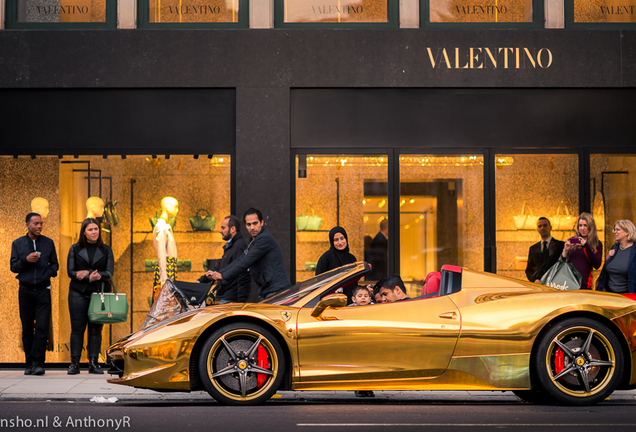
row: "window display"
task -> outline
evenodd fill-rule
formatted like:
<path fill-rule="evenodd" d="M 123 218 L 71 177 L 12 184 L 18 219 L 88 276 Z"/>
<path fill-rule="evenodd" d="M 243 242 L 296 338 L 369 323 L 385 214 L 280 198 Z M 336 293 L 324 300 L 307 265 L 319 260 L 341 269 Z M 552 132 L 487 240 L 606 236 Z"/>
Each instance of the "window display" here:
<path fill-rule="evenodd" d="M 296 159 L 297 171 L 301 161 L 305 177 L 296 178 L 296 281 L 308 280 L 315 275 L 317 262 L 322 255 L 331 248 L 329 233 L 331 229 L 337 226 L 343 227 L 347 235 L 345 249 L 359 261 L 365 260 L 373 264 L 374 271 L 368 280 L 376 280 L 386 274 L 388 258 L 388 157 L 384 155 L 299 155 Z"/>
<path fill-rule="evenodd" d="M 392 0 L 338 0 L 331 3 L 319 2 L 308 0 L 283 0 L 283 23 L 290 23 L 389 23 L 389 8 Z"/>
<path fill-rule="evenodd" d="M 574 23 L 636 23 L 636 0 L 573 0 L 573 17 Z"/>
<path fill-rule="evenodd" d="M 238 23 L 239 19 L 239 0 L 221 1 L 217 0 L 195 1 L 173 0 L 149 0 L 146 4 L 148 8 L 148 23 Z"/>
<path fill-rule="evenodd" d="M 446 264 L 457 265 L 476 270 L 482 270 L 484 265 L 483 254 L 484 225 L 482 220 L 483 210 L 483 157 L 479 155 L 400 155 L 400 273 L 405 282 L 410 281 L 421 285 L 429 272 L 439 271 L 441 266 Z"/>
<path fill-rule="evenodd" d="M 191 155 L 172 155 L 168 158 L 153 156 L 99 156 L 28 157 L 0 157 L 0 192 L 8 204 L 0 209 L 0 259 L 9 262 L 11 242 L 24 234 L 24 218 L 29 211 L 49 212 L 42 232 L 56 244 L 60 266 L 58 276 L 52 279 L 52 305 L 54 345 L 46 361 L 61 362 L 70 360 L 70 326 L 67 297 L 70 279 L 67 273 L 67 257 L 70 246 L 78 241 L 81 222 L 89 215 L 100 220 L 103 241 L 112 248 L 115 262 L 114 282 L 119 292 L 126 294 L 130 305 L 128 322 L 107 326 L 104 330 L 102 350 L 112 342 L 140 328 L 150 308 L 152 298 L 155 267 L 151 262 L 159 258 L 153 242 L 153 228 L 149 223 L 149 217 L 155 215 L 164 197 L 173 197 L 174 202 L 165 202 L 166 218 L 199 215 L 202 229 L 182 220 L 171 229 L 178 256 L 166 251 L 166 257 L 173 255 L 179 281 L 195 281 L 204 270 L 204 262 L 221 258 L 223 242 L 221 234 L 214 230 L 214 219 L 230 215 L 230 156 L 219 155 L 208 158 L 195 158 Z M 19 347 L 20 327 L 15 315 L 0 316 L 0 343 L 4 347 L 0 355 L 0 362 L 22 362 L 25 357 Z M 15 276 L 7 267 L 0 267 L 0 284 L 10 288 L 0 299 L 0 307 L 16 311 L 18 303 Z M 156 226 L 167 224 L 162 211 Z M 146 271 L 146 260 L 150 262 L 151 272 Z M 173 205 L 178 202 L 179 216 Z"/>
<path fill-rule="evenodd" d="M 533 0 L 485 0 L 477 3 L 473 0 L 429 0 L 430 13 L 430 23 L 529 23 L 533 22 Z"/>
<path fill-rule="evenodd" d="M 117 3 L 113 0 L 62 0 L 57 2 L 50 0 L 16 0 L 7 2 L 7 28 L 116 28 L 116 15 Z"/>
<path fill-rule="evenodd" d="M 579 208 L 578 195 L 579 185 L 578 156 L 557 154 L 525 155 L 516 154 L 512 155 L 495 155 L 497 274 L 534 282 L 542 276 L 549 268 L 543 268 L 544 263 L 556 261 L 563 248 L 563 241 L 572 236 Z"/>

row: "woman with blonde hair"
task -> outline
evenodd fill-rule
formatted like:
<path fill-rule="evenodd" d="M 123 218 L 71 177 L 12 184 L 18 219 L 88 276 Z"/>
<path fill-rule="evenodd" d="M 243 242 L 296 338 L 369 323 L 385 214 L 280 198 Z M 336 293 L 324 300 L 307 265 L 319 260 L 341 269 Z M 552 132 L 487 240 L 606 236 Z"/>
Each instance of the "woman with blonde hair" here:
<path fill-rule="evenodd" d="M 596 285 L 597 290 L 619 293 L 636 293 L 636 247 L 633 246 L 636 239 L 636 228 L 630 220 L 617 220 L 614 225 L 615 244 L 611 248 Z"/>
<path fill-rule="evenodd" d="M 576 236 L 569 238 L 566 242 L 562 254 L 562 260 L 571 262 L 574 266 L 582 275 L 581 289 L 592 289 L 592 268 L 597 269 L 601 267 L 603 252 L 603 247 L 602 243 L 598 238 L 596 226 L 595 222 L 591 214 L 584 212 L 578 217 L 575 229 Z"/>

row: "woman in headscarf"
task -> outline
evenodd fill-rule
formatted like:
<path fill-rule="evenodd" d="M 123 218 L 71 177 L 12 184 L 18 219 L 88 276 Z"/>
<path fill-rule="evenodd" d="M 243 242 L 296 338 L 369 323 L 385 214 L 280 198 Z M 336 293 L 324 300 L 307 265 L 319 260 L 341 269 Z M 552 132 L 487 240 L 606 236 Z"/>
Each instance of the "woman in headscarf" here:
<path fill-rule="evenodd" d="M 329 233 L 330 249 L 321 256 L 316 266 L 316 275 L 332 270 L 338 267 L 357 262 L 356 257 L 349 252 L 348 237 L 344 228 L 338 226 L 331 229 Z"/>

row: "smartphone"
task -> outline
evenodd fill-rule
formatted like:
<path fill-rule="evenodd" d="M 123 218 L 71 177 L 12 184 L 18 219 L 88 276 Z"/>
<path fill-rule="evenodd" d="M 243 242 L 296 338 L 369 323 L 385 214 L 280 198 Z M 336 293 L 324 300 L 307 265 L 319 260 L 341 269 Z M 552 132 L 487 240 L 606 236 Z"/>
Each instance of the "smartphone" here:
<path fill-rule="evenodd" d="M 41 252 L 39 251 L 35 251 L 34 253 L 39 256 L 41 256 Z"/>
<path fill-rule="evenodd" d="M 571 237 L 573 238 L 569 238 L 568 241 L 572 244 L 580 244 L 580 239 L 577 237 Z"/>

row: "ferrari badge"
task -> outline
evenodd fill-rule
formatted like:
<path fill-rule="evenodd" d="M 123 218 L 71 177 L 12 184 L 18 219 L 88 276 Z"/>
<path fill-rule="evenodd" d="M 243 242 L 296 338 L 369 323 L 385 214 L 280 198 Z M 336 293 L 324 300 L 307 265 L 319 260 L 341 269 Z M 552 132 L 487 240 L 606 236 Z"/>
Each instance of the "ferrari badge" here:
<path fill-rule="evenodd" d="M 289 321 L 292 316 L 292 313 L 288 311 L 282 311 L 281 314 L 282 319 L 286 322 Z"/>

